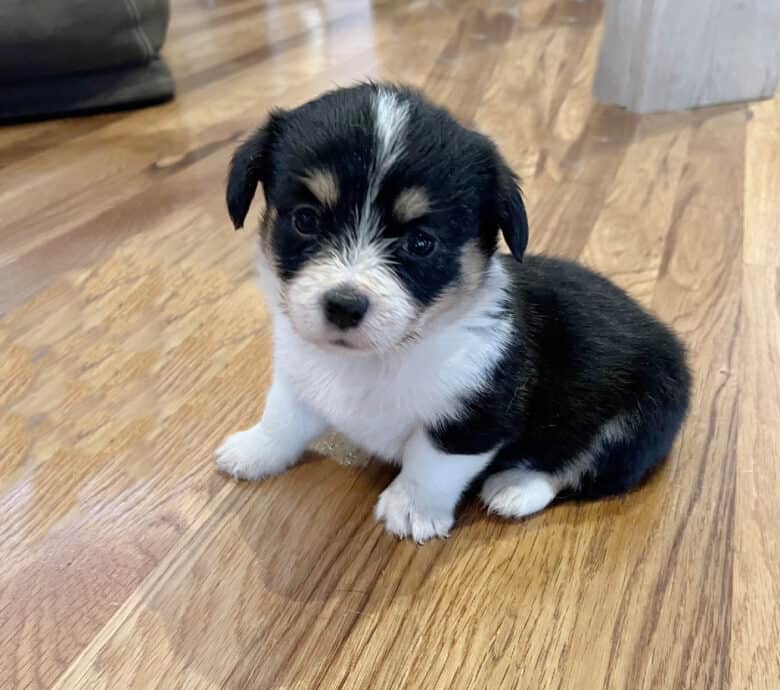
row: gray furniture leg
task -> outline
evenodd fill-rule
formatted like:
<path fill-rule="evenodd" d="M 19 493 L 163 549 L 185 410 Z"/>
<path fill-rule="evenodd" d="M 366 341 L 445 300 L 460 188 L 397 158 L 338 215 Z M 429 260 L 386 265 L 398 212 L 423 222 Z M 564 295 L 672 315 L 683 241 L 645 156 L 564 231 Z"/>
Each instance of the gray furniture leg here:
<path fill-rule="evenodd" d="M 606 0 L 604 33 L 594 85 L 594 95 L 603 102 L 622 106 L 639 113 L 678 110 L 714 104 L 767 98 L 774 95 L 780 76 L 780 0 Z"/>

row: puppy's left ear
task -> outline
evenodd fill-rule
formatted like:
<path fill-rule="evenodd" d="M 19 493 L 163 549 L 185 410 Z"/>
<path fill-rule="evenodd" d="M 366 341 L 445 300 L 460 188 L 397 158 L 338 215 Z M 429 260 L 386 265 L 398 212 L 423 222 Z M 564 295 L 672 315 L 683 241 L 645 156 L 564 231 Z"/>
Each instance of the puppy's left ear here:
<path fill-rule="evenodd" d="M 521 262 L 527 246 L 529 234 L 528 220 L 517 177 L 504 161 L 498 155 L 497 193 L 496 191 L 497 219 L 504 238 L 515 259 Z"/>
<path fill-rule="evenodd" d="M 229 169 L 226 194 L 226 200 L 229 214 L 236 230 L 242 228 L 258 184 L 262 184 L 266 193 L 271 182 L 272 168 L 272 150 L 281 133 L 285 112 L 278 110 L 271 113 L 267 123 L 246 140 L 235 152 L 232 158 Z"/>

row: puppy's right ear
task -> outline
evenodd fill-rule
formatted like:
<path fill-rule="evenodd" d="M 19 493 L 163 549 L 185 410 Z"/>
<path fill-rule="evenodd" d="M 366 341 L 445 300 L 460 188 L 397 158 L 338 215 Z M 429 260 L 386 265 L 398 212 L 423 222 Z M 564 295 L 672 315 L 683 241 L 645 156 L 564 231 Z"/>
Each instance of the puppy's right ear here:
<path fill-rule="evenodd" d="M 285 114 L 283 110 L 276 110 L 270 114 L 268 122 L 243 143 L 235 152 L 230 163 L 227 185 L 226 198 L 229 214 L 236 230 L 242 228 L 258 184 L 261 183 L 266 191 L 270 183 L 272 169 L 271 158 L 273 146 L 280 136 Z"/>
<path fill-rule="evenodd" d="M 517 177 L 513 172 L 499 156 L 498 188 L 497 192 L 498 202 L 498 221 L 505 240 L 512 254 L 517 261 L 522 262 L 528 242 L 529 230 L 527 215 L 518 183 Z"/>

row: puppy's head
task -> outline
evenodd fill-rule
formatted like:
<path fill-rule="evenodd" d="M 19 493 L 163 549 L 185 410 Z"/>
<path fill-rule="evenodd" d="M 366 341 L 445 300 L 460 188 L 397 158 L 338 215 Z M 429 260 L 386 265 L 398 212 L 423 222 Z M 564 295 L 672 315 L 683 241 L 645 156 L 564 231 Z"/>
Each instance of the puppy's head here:
<path fill-rule="evenodd" d="M 265 125 L 237 149 L 231 163 L 227 191 L 228 210 L 236 228 L 242 227 L 258 183 L 262 184 L 267 205 L 260 231 L 261 249 L 277 277 L 280 305 L 300 335 L 313 343 L 362 351 L 386 352 L 417 336 L 432 316 L 468 298 L 479 287 L 501 230 L 514 256 L 521 261 L 529 237 L 526 215 L 516 180 L 490 140 L 459 125 L 447 112 L 431 104 L 415 91 L 385 85 L 367 84 L 331 92 L 292 111 L 273 111 Z"/>

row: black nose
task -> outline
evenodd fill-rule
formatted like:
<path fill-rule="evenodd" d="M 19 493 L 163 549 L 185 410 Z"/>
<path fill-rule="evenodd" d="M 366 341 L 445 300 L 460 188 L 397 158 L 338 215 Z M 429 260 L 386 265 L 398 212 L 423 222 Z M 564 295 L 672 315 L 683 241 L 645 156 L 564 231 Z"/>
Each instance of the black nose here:
<path fill-rule="evenodd" d="M 341 330 L 347 330 L 356 327 L 361 321 L 369 307 L 369 301 L 367 297 L 351 286 L 340 286 L 326 292 L 324 299 L 324 309 L 327 320 Z"/>

